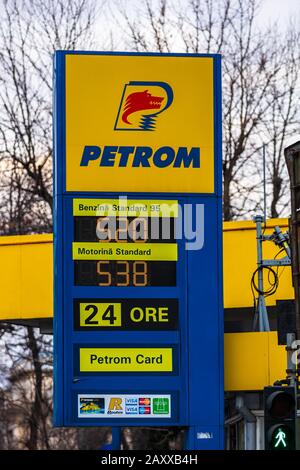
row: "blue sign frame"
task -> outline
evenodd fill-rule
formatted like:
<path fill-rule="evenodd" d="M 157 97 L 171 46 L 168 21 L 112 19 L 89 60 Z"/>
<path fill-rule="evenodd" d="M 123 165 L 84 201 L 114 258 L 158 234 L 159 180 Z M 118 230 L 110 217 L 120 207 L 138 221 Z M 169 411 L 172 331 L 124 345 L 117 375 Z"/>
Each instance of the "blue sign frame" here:
<path fill-rule="evenodd" d="M 154 54 L 58 51 L 55 56 L 54 133 L 54 425 L 62 426 L 188 426 L 187 449 L 224 449 L 223 307 L 222 248 L 222 146 L 221 123 L 221 59 L 219 55 L 185 54 Z M 71 247 L 74 233 L 72 205 L 73 198 L 114 198 L 125 193 L 65 192 L 65 154 L 66 148 L 65 127 L 65 58 L 67 54 L 134 55 L 201 57 L 213 57 L 214 69 L 214 143 L 215 165 L 215 193 L 207 194 L 127 193 L 128 198 L 139 199 L 176 199 L 181 204 L 203 204 L 205 218 L 204 247 L 198 251 L 185 251 L 185 240 L 178 240 L 179 258 L 177 264 L 177 287 L 101 287 L 101 294 L 98 287 L 73 286 L 74 272 Z M 179 299 L 179 331 L 169 331 L 78 331 L 74 331 L 73 299 L 92 299 L 152 298 Z M 79 345 L 123 346 L 174 346 L 175 367 L 173 373 L 102 373 L 89 376 L 79 372 L 74 346 Z M 166 394 L 171 396 L 171 418 L 93 418 L 77 418 L 77 395 L 85 393 L 118 394 Z"/>

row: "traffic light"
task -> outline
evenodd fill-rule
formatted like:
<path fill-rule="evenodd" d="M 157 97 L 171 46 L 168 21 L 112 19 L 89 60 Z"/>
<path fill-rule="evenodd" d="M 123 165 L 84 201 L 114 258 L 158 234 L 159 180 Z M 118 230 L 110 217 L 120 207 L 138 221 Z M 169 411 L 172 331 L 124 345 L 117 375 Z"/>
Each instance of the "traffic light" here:
<path fill-rule="evenodd" d="M 300 140 L 294 144 L 291 145 L 284 150 L 286 162 L 290 178 L 291 200 L 291 208 L 290 229 L 289 227 L 290 234 L 291 248 L 292 266 L 293 282 L 295 293 L 296 328 L 298 338 L 300 338 Z"/>
<path fill-rule="evenodd" d="M 265 438 L 265 450 L 292 450 L 296 448 L 296 414 L 297 404 L 295 387 L 291 386 L 270 386 L 264 388 L 264 416 Z"/>

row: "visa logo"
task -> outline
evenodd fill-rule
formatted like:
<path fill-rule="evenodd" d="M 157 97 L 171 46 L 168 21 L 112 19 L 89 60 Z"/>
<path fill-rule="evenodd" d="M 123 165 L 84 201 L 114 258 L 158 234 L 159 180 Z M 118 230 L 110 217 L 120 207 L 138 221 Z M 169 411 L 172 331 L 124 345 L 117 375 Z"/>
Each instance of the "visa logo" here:
<path fill-rule="evenodd" d="M 128 414 L 138 414 L 138 407 L 136 406 L 126 406 L 125 413 Z"/>
<path fill-rule="evenodd" d="M 187 168 L 200 168 L 200 148 L 196 147 L 186 148 L 188 147 L 179 147 L 175 149 L 169 146 L 164 146 L 155 150 L 148 146 L 106 146 L 102 147 L 96 146 L 85 146 L 81 158 L 80 166 L 87 166 L 92 162 L 97 162 L 100 167 L 125 167 L 129 166 L 134 167 L 152 167 L 163 168 L 171 166 L 178 168 L 182 167 Z"/>

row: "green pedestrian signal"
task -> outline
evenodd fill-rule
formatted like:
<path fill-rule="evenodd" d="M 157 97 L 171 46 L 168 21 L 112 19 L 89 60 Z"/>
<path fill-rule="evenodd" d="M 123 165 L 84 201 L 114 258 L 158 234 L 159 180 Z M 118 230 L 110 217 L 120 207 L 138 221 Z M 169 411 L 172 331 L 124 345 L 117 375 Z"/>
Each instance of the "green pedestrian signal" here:
<path fill-rule="evenodd" d="M 291 450 L 295 448 L 294 437 L 295 437 L 290 426 L 289 426 L 283 424 L 278 426 L 274 426 L 270 429 L 267 437 L 267 441 L 269 437 L 269 450 Z"/>
<path fill-rule="evenodd" d="M 275 439 L 277 439 L 274 447 L 277 448 L 279 448 L 281 446 L 285 448 L 287 447 L 286 437 L 287 439 L 287 437 L 285 432 L 280 428 L 279 429 L 277 435 L 276 434 Z"/>
<path fill-rule="evenodd" d="M 273 387 L 265 387 L 264 392 L 264 416 L 265 438 L 265 450 L 292 450 L 296 448 L 296 389 L 292 386 L 275 386 Z"/>

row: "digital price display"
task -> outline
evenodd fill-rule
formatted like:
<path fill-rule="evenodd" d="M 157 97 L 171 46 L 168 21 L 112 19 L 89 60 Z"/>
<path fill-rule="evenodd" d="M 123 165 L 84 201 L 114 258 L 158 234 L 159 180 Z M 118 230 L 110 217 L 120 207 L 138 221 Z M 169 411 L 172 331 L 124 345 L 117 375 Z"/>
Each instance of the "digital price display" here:
<path fill-rule="evenodd" d="M 81 242 L 95 242 L 99 241 L 108 242 L 117 242 L 140 243 L 150 242 L 153 243 L 157 242 L 162 243 L 174 243 L 174 237 L 175 223 L 174 218 L 160 217 L 119 217 L 108 216 L 104 217 L 82 216 L 74 216 L 74 222 L 75 230 L 74 237 L 74 241 Z"/>
<path fill-rule="evenodd" d="M 97 286 L 136 287 L 147 287 L 176 286 L 176 261 L 135 261 L 113 260 L 101 260 L 97 261 L 91 260 L 82 260 L 78 261 L 74 261 L 75 285 L 80 286 Z"/>
<path fill-rule="evenodd" d="M 91 216 L 74 216 L 74 241 L 78 243 L 82 242 L 89 243 L 99 242 L 99 247 L 103 246 L 107 248 L 110 244 L 121 243 L 130 247 L 134 245 L 143 247 L 148 243 L 174 243 L 175 235 L 175 222 L 173 217 L 155 217 Z M 157 287 L 176 286 L 176 273 L 177 265 L 176 261 L 141 260 L 142 259 L 130 260 L 123 259 L 111 260 L 102 259 L 96 260 L 74 260 L 75 285 L 79 286 L 126 287 Z"/>

